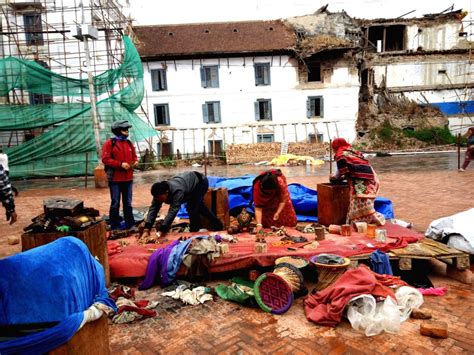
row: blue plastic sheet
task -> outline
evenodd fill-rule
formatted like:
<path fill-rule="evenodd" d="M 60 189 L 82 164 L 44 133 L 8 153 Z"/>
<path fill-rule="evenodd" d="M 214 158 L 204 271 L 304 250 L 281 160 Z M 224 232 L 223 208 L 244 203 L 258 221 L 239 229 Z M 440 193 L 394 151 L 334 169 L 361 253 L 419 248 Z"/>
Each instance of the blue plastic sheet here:
<path fill-rule="evenodd" d="M 64 237 L 46 245 L 0 260 L 0 325 L 15 325 L 50 322 L 61 322 L 47 330 L 4 342 L 0 342 L 0 354 L 17 353 L 45 353 L 57 347 L 70 339 L 78 329 L 83 319 L 83 312 L 95 302 L 101 302 L 116 310 L 115 303 L 108 296 L 108 292 L 105 285 L 105 277 L 103 268 L 91 255 L 86 245 L 78 239 L 73 237 Z"/>
<path fill-rule="evenodd" d="M 229 178 L 209 176 L 209 187 L 222 187 L 227 188 L 229 197 L 229 204 L 230 214 L 235 216 L 241 212 L 242 208 L 246 208 L 248 212 L 253 214 L 252 182 L 255 177 L 254 175 L 246 175 L 239 177 Z M 299 222 L 317 222 L 317 191 L 300 184 L 293 183 L 288 185 L 291 199 Z M 382 197 L 377 197 L 374 204 L 376 211 L 380 212 L 388 219 L 394 218 L 393 205 L 389 199 Z M 189 218 L 184 204 L 178 213 L 178 218 Z"/>

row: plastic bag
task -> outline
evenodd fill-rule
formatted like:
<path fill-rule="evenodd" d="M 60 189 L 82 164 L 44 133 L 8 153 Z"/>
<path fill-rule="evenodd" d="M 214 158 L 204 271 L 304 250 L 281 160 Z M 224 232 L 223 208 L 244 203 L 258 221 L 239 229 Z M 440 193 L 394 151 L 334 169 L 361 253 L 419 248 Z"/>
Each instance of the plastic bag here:
<path fill-rule="evenodd" d="M 400 315 L 397 304 L 391 297 L 387 297 L 383 302 L 376 302 L 375 298 L 371 295 L 361 295 L 354 298 L 348 303 L 347 310 L 347 316 L 353 328 L 360 331 L 364 332 L 366 336 L 373 336 L 379 334 L 383 331 L 390 333 L 398 333 L 400 328 Z"/>

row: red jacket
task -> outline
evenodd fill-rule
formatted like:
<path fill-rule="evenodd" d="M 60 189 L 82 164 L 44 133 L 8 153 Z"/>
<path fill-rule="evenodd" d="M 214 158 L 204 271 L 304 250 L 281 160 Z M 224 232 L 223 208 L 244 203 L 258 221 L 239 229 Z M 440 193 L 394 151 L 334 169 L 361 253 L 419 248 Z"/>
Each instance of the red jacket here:
<path fill-rule="evenodd" d="M 121 167 L 122 162 L 126 162 L 131 166 L 138 161 L 135 148 L 129 140 L 124 141 L 114 138 L 110 138 L 104 144 L 102 150 L 102 161 L 105 166 L 109 181 L 121 182 L 133 180 L 133 168 L 126 170 Z"/>

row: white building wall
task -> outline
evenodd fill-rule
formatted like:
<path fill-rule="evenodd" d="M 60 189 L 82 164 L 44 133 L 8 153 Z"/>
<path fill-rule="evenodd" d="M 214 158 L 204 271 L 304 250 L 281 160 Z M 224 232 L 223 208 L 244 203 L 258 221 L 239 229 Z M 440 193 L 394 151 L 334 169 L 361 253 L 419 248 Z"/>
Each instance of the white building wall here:
<path fill-rule="evenodd" d="M 464 37 L 459 37 L 459 34 L 462 30 L 462 23 L 460 22 L 446 23 L 436 25 L 430 24 L 429 27 L 417 24 L 408 26 L 406 28 L 406 37 L 407 41 L 406 45 L 406 49 L 415 51 L 420 47 L 426 51 L 430 51 L 439 50 L 437 51 L 459 48 L 461 42 L 465 41 Z"/>
<path fill-rule="evenodd" d="M 386 79 L 386 84 L 388 88 L 399 87 L 425 86 L 463 84 L 471 81 L 473 65 L 468 60 L 445 58 L 424 57 L 424 61 L 416 60 L 409 62 L 402 62 L 387 64 L 373 65 L 375 83 L 380 86 L 384 76 Z"/>
<path fill-rule="evenodd" d="M 208 140 L 213 139 L 222 140 L 224 144 L 257 142 L 257 133 L 274 133 L 274 141 L 307 142 L 309 133 L 322 133 L 325 141 L 338 136 L 352 140 L 356 137 L 354 128 L 358 109 L 359 79 L 356 69 L 351 71 L 346 67 L 338 67 L 334 69 L 328 84 L 313 84 L 301 86 L 299 82 L 297 62 L 287 56 L 230 58 L 195 60 L 184 60 L 144 63 L 146 96 L 146 110 L 150 121 L 154 123 L 154 104 L 169 104 L 170 126 L 161 126 L 168 141 L 173 141 L 173 151 L 179 150 L 182 154 L 202 152 L 204 146 L 208 147 Z M 205 65 L 219 65 L 219 88 L 201 88 L 200 68 Z M 207 101 L 219 101 L 221 108 L 221 123 L 216 124 L 203 123 L 202 105 Z M 271 63 L 271 84 L 267 86 L 255 86 L 254 63 Z M 258 99 L 272 99 L 272 121 L 256 121 L 254 103 Z M 311 96 L 323 96 L 323 117 L 311 119 L 307 118 L 306 100 Z M 166 68 L 168 91 L 152 91 L 151 70 Z M 154 146 L 158 145 L 158 140 L 154 140 Z"/>

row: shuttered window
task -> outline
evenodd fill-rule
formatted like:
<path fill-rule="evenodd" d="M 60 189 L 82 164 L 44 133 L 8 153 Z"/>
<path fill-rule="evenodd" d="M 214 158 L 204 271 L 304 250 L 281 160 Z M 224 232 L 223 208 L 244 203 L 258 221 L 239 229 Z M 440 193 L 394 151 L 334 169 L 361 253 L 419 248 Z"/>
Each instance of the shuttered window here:
<path fill-rule="evenodd" d="M 322 96 L 314 96 L 312 97 L 308 97 L 307 102 L 307 116 L 308 118 L 319 117 L 324 117 L 323 98 Z"/>

